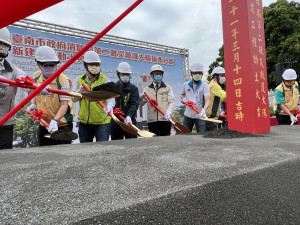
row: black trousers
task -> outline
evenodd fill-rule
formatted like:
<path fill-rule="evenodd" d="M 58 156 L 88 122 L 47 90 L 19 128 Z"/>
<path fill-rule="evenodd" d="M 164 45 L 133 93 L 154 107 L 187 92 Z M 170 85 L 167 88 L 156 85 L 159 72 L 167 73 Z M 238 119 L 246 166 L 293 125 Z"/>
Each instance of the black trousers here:
<path fill-rule="evenodd" d="M 49 134 L 48 129 L 47 131 L 46 127 L 40 125 L 38 129 L 38 136 L 39 146 L 59 145 L 62 144 L 70 144 L 72 143 L 71 139 L 70 141 L 65 141 L 52 139 L 44 137 L 44 135 Z M 73 124 L 71 123 L 72 124 L 68 124 L 68 127 L 72 132 L 73 128 Z M 58 131 L 59 130 L 63 129 L 63 127 L 58 127 Z"/>
<path fill-rule="evenodd" d="M 115 124 L 112 126 L 111 127 L 110 133 L 111 135 L 111 140 L 115 140 L 124 139 L 125 136 L 125 139 L 137 138 L 138 137 L 132 134 L 128 133 L 122 129 L 119 125 Z"/>
<path fill-rule="evenodd" d="M 1 126 L 0 129 L 0 149 L 12 149 L 13 145 L 13 129 L 14 125 L 8 125 L 4 126 Z"/>
<path fill-rule="evenodd" d="M 167 121 L 156 121 L 158 122 L 154 122 L 148 123 L 148 128 L 150 132 L 154 133 L 158 136 L 169 136 L 171 133 L 171 123 Z"/>
<path fill-rule="evenodd" d="M 275 114 L 277 120 L 280 126 L 281 125 L 291 125 L 292 121 L 291 123 L 290 117 L 289 115 L 285 115 Z M 297 125 L 297 123 L 294 123 L 294 125 Z"/>

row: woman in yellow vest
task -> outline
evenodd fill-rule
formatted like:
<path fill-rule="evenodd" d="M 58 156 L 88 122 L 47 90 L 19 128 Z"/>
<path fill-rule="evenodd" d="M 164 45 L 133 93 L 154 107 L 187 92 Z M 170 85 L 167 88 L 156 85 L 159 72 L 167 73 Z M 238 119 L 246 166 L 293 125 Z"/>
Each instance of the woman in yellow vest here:
<path fill-rule="evenodd" d="M 113 107 L 115 106 L 115 99 L 111 99 L 103 101 L 102 102 L 108 107 L 108 112 L 100 106 L 98 102 L 93 101 L 93 102 L 83 98 L 81 99 L 72 96 L 73 101 L 75 102 L 79 101 L 80 107 L 78 115 L 79 125 L 79 137 L 80 143 L 89 142 L 93 142 L 95 136 L 96 142 L 103 141 L 108 141 L 110 132 L 110 118 L 108 115 L 108 113 L 113 111 Z M 85 53 L 83 61 L 86 70 L 86 74 L 80 75 L 74 82 L 73 91 L 82 93 L 87 91 L 82 87 L 83 83 L 87 85 L 90 90 L 97 86 L 110 82 L 110 79 L 106 76 L 100 73 L 100 69 L 101 61 L 99 55 L 93 51 L 89 51 Z"/>
<path fill-rule="evenodd" d="M 223 67 L 217 67 L 215 68 L 214 68 L 211 75 L 212 79 L 209 84 L 210 94 L 210 103 L 208 108 L 207 109 L 206 113 L 207 117 L 211 118 L 218 119 L 221 111 L 221 102 L 227 101 L 226 100 L 226 92 L 222 89 L 221 84 L 225 84 L 225 71 Z M 218 128 L 218 124 L 216 123 L 206 121 L 206 131 L 209 131 L 214 130 Z"/>
<path fill-rule="evenodd" d="M 274 94 L 274 98 L 273 102 L 275 115 L 279 125 L 290 125 L 292 121 L 293 122 L 297 122 L 297 118 L 294 116 L 294 112 L 296 109 L 300 109 L 299 90 L 299 86 L 297 82 L 296 83 L 297 76 L 296 71 L 292 69 L 288 69 L 286 70 L 285 70 L 282 76 L 283 80 L 283 82 L 276 87 Z"/>
<path fill-rule="evenodd" d="M 48 95 L 39 95 L 34 98 L 32 102 L 32 105 L 28 107 L 28 110 L 32 112 L 36 110 L 42 110 L 45 114 L 41 117 L 49 124 L 48 128 L 41 124 L 38 130 L 38 140 L 40 146 L 50 145 L 65 144 L 70 144 L 72 141 L 64 141 L 45 138 L 44 135 L 68 127 L 71 132 L 73 128 L 73 112 L 72 101 L 69 96 L 53 94 Z M 34 73 L 34 79 L 36 83 L 40 84 L 53 74 L 57 69 L 57 65 L 59 62 L 58 58 L 55 52 L 51 47 L 45 46 L 41 46 L 36 50 L 35 59 L 40 70 Z M 64 74 L 60 74 L 57 78 L 52 81 L 47 87 L 49 87 L 66 91 L 70 91 L 72 84 L 71 80 Z"/>

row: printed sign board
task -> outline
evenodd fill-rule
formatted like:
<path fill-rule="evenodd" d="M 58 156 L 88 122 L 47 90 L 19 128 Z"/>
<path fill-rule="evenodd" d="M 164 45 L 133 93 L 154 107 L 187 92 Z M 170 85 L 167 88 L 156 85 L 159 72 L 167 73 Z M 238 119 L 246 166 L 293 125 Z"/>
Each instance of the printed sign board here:
<path fill-rule="evenodd" d="M 174 91 L 176 99 L 176 104 L 180 106 L 180 94 L 182 85 L 184 81 L 184 60 L 183 56 L 142 49 L 108 43 L 98 42 L 89 50 L 93 50 L 100 55 L 101 62 L 101 73 L 105 74 L 113 81 L 117 81 L 116 68 L 120 62 L 125 61 L 131 65 L 133 72 L 131 79 L 132 83 L 138 86 L 140 93 L 151 81 L 149 74 L 150 69 L 153 64 L 158 64 L 162 65 L 165 71 L 164 76 L 164 82 L 171 85 Z M 38 68 L 34 59 L 36 49 L 40 46 L 46 45 L 54 48 L 62 64 L 72 57 L 77 52 L 89 41 L 86 39 L 50 33 L 11 26 L 9 28 L 12 38 L 12 47 L 8 59 L 11 63 L 24 71 L 31 77 Z M 85 73 L 82 60 L 83 60 L 83 55 L 64 72 L 73 82 L 77 76 Z M 25 97 L 25 93 L 20 91 L 16 97 L 20 100 Z M 138 115 L 138 120 L 146 120 L 144 112 L 140 119 Z M 78 110 L 75 105 L 75 112 Z"/>

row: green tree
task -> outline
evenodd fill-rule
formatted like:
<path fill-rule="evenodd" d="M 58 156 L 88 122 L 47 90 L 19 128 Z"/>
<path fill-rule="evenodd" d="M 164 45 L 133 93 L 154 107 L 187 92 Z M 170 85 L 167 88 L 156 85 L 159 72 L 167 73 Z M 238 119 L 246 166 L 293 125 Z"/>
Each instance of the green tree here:
<path fill-rule="evenodd" d="M 180 107 L 176 107 L 173 117 L 174 118 L 179 122 L 182 123 L 183 121 L 184 114 L 185 108 L 187 106 L 183 105 L 178 106 Z"/>
<path fill-rule="evenodd" d="M 17 112 L 15 117 L 14 136 L 14 140 L 16 141 L 20 141 L 19 146 L 20 147 L 30 147 L 38 145 L 37 132 L 39 124 L 37 121 L 35 124 L 35 121 L 31 116 L 26 113 L 25 114 L 25 110 L 30 104 L 29 102 L 27 105 Z"/>
<path fill-rule="evenodd" d="M 300 3 L 293 1 L 281 0 L 277 0 L 277 2 L 271 4 L 263 9 L 264 13 L 265 40 L 266 46 L 267 71 L 268 77 L 268 87 L 274 89 L 276 86 L 276 79 L 275 66 L 277 63 L 288 62 L 293 62 L 293 67 L 297 72 L 297 74 L 300 74 Z M 224 51 L 223 46 L 219 50 L 219 56 L 209 67 L 209 75 L 213 68 L 217 66 L 224 66 Z"/>
<path fill-rule="evenodd" d="M 264 7 L 264 15 L 265 37 L 266 47 L 267 65 L 268 79 L 270 88 L 276 88 L 276 81 L 275 64 L 283 62 L 293 62 L 293 68 L 300 74 L 300 3 L 293 1 L 281 0 L 277 0 L 277 2 L 273 3 L 266 7 Z"/>

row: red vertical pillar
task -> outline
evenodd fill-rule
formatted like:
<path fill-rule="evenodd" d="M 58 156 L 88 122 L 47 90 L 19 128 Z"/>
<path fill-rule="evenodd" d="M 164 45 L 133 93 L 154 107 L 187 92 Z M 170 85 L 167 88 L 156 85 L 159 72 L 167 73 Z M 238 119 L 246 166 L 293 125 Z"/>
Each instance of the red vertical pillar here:
<path fill-rule="evenodd" d="M 270 132 L 269 106 L 268 99 L 268 88 L 266 66 L 266 59 L 263 15 L 262 0 L 222 0 L 223 33 L 224 43 L 224 51 L 226 75 L 227 108 L 228 114 L 228 128 L 239 132 L 256 134 L 261 133 Z"/>

